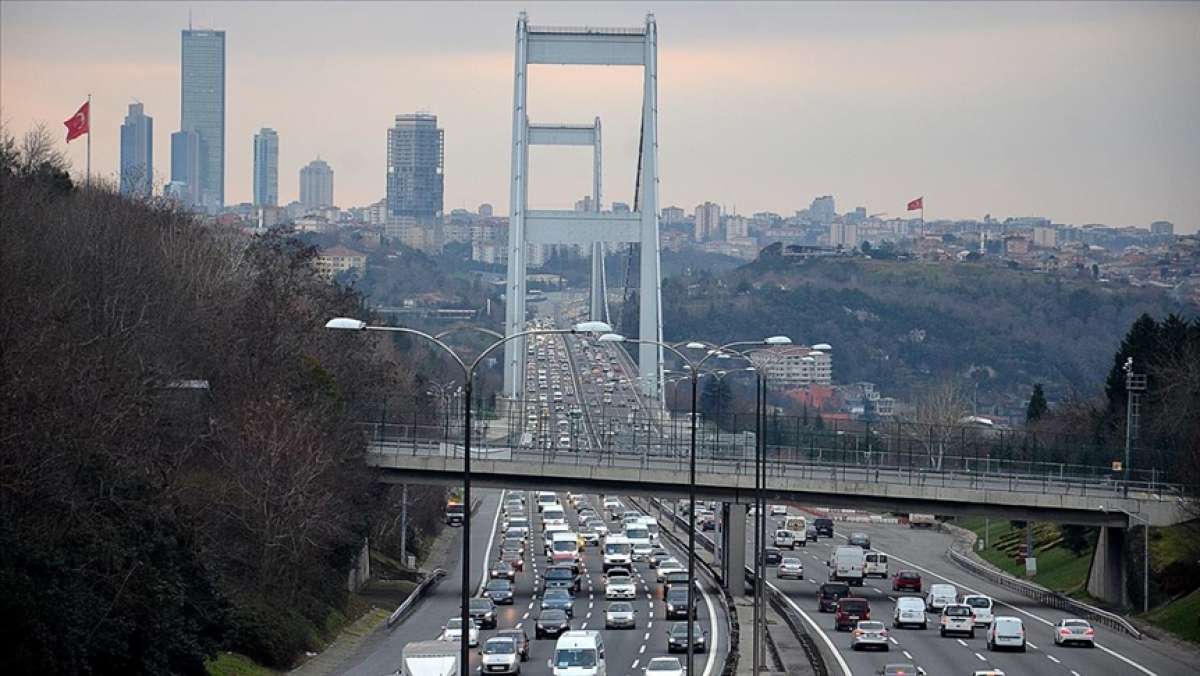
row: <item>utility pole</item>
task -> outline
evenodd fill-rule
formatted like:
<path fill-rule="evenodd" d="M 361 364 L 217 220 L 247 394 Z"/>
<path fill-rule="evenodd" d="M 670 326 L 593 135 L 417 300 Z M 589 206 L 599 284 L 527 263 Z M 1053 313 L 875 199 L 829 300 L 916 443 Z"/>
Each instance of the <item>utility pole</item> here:
<path fill-rule="evenodd" d="M 1147 375 L 1135 373 L 1133 369 L 1133 357 L 1128 357 L 1123 367 L 1126 377 L 1126 396 L 1127 400 L 1125 446 L 1125 452 L 1123 469 L 1125 481 L 1129 481 L 1130 475 L 1132 446 L 1136 438 L 1140 415 L 1140 397 L 1147 387 Z"/>

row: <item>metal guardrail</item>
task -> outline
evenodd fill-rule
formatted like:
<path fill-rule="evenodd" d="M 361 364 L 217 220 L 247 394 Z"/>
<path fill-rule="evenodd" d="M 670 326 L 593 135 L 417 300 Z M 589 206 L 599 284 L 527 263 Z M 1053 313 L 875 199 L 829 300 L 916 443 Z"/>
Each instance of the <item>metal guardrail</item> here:
<path fill-rule="evenodd" d="M 1007 588 L 1046 606 L 1068 611 L 1113 629 L 1124 632 L 1140 640 L 1144 635 L 1127 620 L 1119 615 L 1073 599 L 1063 594 L 992 569 L 982 565 L 957 551 L 950 549 L 947 553 L 952 561 L 968 572 L 999 586 Z"/>
<path fill-rule="evenodd" d="M 389 616 L 387 620 L 387 626 L 390 628 L 401 619 L 423 598 L 425 594 L 437 584 L 446 574 L 445 570 L 439 568 L 434 570 L 431 574 L 419 583 L 405 599 Z"/>

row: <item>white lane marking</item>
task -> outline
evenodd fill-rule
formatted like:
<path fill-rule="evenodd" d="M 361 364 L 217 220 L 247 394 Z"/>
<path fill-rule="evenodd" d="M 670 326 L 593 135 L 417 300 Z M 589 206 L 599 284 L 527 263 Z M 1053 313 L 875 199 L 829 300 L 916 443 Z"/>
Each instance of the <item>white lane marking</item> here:
<path fill-rule="evenodd" d="M 645 645 L 642 645 L 639 650 L 639 654 L 644 654 L 646 647 Z"/>
<path fill-rule="evenodd" d="M 976 651 L 975 656 L 982 662 L 987 662 L 986 658 L 982 655 Z"/>
<path fill-rule="evenodd" d="M 495 536 L 498 529 L 501 507 L 504 503 L 504 499 L 507 489 L 501 491 L 500 498 L 497 504 L 493 522 L 486 547 L 482 558 L 481 577 L 478 587 L 475 593 L 477 595 L 481 594 L 484 587 L 485 583 L 489 576 L 488 565 L 491 554 Z M 467 505 L 465 509 L 469 510 L 471 506 Z"/>
<path fill-rule="evenodd" d="M 1081 676 L 1081 674 L 1079 672 L 1072 670 L 1070 672 L 1072 676 Z"/>
<path fill-rule="evenodd" d="M 955 640 L 962 646 L 967 647 L 966 643 L 963 639 L 959 638 Z"/>
<path fill-rule="evenodd" d="M 813 620 L 811 616 L 796 604 L 791 598 L 784 594 L 774 585 L 766 581 L 766 585 L 782 596 L 787 602 L 812 628 L 820 637 L 834 655 L 844 676 L 853 676 L 849 666 L 843 657 L 824 630 Z M 907 658 L 912 660 L 912 656 L 905 652 Z M 707 670 L 705 676 L 708 676 Z"/>
<path fill-rule="evenodd" d="M 651 629 L 653 625 L 653 620 L 649 620 L 647 623 L 647 629 Z"/>
<path fill-rule="evenodd" d="M 1053 656 L 1054 655 L 1047 654 L 1046 657 L 1050 660 L 1057 664 L 1057 663 L 1061 663 L 1060 660 Z"/>
<path fill-rule="evenodd" d="M 934 577 L 955 585 L 974 594 L 984 594 L 959 581 L 946 577 L 896 555 L 882 550 L 875 550 L 888 555 L 893 560 L 897 561 Z M 1155 672 L 1135 661 L 1099 643 L 1095 643 L 1096 648 L 1138 670 L 1147 676 L 1159 676 Z M 1047 626 L 1054 626 L 1054 623 L 1042 617 L 1003 601 L 994 598 L 995 603 L 1013 610 L 1037 621 Z M 840 538 L 847 539 L 843 534 L 836 534 Z"/>
<path fill-rule="evenodd" d="M 902 651 L 902 653 L 906 658 L 907 659 L 912 660 L 913 658 L 911 654 L 907 651 Z"/>
<path fill-rule="evenodd" d="M 1031 642 L 1027 642 L 1027 646 L 1033 649 L 1038 651 L 1039 647 Z"/>
<path fill-rule="evenodd" d="M 533 608 L 534 604 L 534 602 L 532 601 L 528 604 L 528 608 L 531 609 Z"/>
<path fill-rule="evenodd" d="M 529 618 L 530 614 L 529 612 L 526 612 L 522 617 L 523 620 L 525 620 Z M 519 622 L 518 624 L 518 628 L 520 626 Z"/>
<path fill-rule="evenodd" d="M 889 635 L 888 640 L 894 645 L 899 645 L 898 641 L 894 638 L 890 636 Z"/>
<path fill-rule="evenodd" d="M 651 633 L 647 632 L 644 635 L 643 639 L 644 641 L 648 641 Z"/>
<path fill-rule="evenodd" d="M 630 668 L 636 670 L 640 661 L 640 659 L 635 659 Z"/>
<path fill-rule="evenodd" d="M 586 629 L 588 624 L 589 623 L 585 622 L 581 624 L 581 629 Z"/>

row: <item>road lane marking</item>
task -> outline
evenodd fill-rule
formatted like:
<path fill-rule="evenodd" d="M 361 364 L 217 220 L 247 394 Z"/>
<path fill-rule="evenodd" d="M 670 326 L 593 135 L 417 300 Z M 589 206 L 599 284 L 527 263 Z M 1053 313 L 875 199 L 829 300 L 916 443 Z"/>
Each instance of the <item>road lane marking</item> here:
<path fill-rule="evenodd" d="M 852 676 L 852 671 L 844 658 L 823 629 L 814 621 L 810 615 L 806 612 L 789 597 L 772 584 L 764 580 L 765 584 L 769 587 L 780 593 L 784 599 L 817 633 L 833 654 L 844 676 Z M 908 659 L 912 659 L 911 655 L 905 652 Z M 707 670 L 705 676 L 709 676 Z"/>
<path fill-rule="evenodd" d="M 642 645 L 639 650 L 639 654 L 644 654 L 646 647 L 645 645 Z"/>
<path fill-rule="evenodd" d="M 501 491 L 500 498 L 497 504 L 487 544 L 484 552 L 481 573 L 481 578 L 475 594 L 478 595 L 482 593 L 485 583 L 489 576 L 488 566 L 496 533 L 497 533 L 501 511 L 505 495 L 508 491 L 506 489 Z M 469 511 L 471 506 L 467 505 L 466 510 L 468 511 L 467 518 L 470 518 Z"/>
<path fill-rule="evenodd" d="M 973 654 L 982 662 L 987 662 L 986 658 L 982 655 L 977 652 Z"/>
<path fill-rule="evenodd" d="M 636 670 L 640 661 L 640 659 L 635 659 L 630 668 Z"/>
<path fill-rule="evenodd" d="M 913 658 L 911 654 L 907 651 L 902 651 L 902 653 L 906 658 L 907 659 L 912 660 Z"/>
<path fill-rule="evenodd" d="M 963 639 L 959 638 L 955 640 L 962 646 L 967 647 L 966 643 Z"/>
<path fill-rule="evenodd" d="M 644 634 L 643 641 L 648 641 L 651 633 L 647 632 Z"/>
<path fill-rule="evenodd" d="M 1038 651 L 1039 647 L 1031 642 L 1027 642 L 1027 646 L 1033 649 Z"/>
<path fill-rule="evenodd" d="M 894 645 L 899 645 L 898 641 L 894 638 L 890 636 L 889 635 L 888 640 Z"/>
<path fill-rule="evenodd" d="M 1058 659 L 1052 655 L 1046 653 L 1046 657 L 1050 660 L 1057 664 L 1057 663 L 1061 663 L 1059 659 Z"/>

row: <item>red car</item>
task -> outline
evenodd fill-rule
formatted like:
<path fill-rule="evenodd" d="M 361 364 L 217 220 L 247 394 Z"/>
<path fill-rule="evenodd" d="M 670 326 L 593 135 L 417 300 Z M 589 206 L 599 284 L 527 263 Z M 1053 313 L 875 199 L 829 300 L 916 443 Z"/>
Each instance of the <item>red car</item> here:
<path fill-rule="evenodd" d="M 920 593 L 922 590 L 922 579 L 919 573 L 911 570 L 900 570 L 893 576 L 892 585 L 892 591 L 910 591 Z"/>
<path fill-rule="evenodd" d="M 869 602 L 866 598 L 845 597 L 838 600 L 835 616 L 835 631 L 847 631 L 854 628 L 860 620 L 870 620 L 870 607 Z"/>

